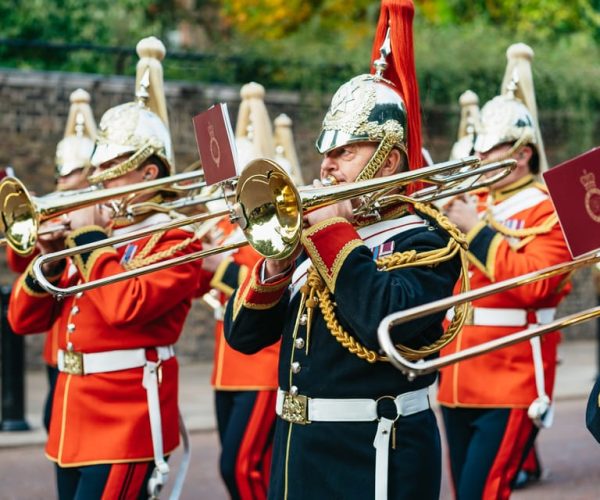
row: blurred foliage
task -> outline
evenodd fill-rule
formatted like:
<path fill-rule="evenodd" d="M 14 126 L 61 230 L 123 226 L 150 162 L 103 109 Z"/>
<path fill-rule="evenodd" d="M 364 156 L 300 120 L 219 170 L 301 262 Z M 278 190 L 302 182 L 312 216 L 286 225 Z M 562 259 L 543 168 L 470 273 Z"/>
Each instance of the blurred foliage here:
<path fill-rule="evenodd" d="M 139 38 L 153 34 L 161 37 L 169 49 L 164 65 L 166 78 L 211 83 L 241 84 L 254 79 L 269 88 L 294 89 L 308 95 L 330 92 L 350 77 L 369 70 L 371 45 L 381 2 L 373 0 L 134 0 L 0 0 L 0 60 L 2 65 L 12 67 L 104 73 L 133 74 L 136 58 L 133 47 Z M 552 0 L 415 0 L 417 11 L 415 18 L 415 50 L 422 103 L 430 107 L 451 105 L 458 110 L 457 97 L 467 88 L 475 90 L 483 103 L 498 92 L 506 61 L 505 52 L 509 44 L 521 41 L 530 44 L 536 52 L 533 68 L 539 108 L 545 112 L 559 111 L 570 118 L 568 135 L 582 141 L 591 141 L 600 105 L 600 0 L 574 0 L 559 2 Z M 196 39 L 176 46 L 173 37 L 177 31 L 202 32 L 202 44 Z M 203 54 L 189 48 L 207 47 Z"/>

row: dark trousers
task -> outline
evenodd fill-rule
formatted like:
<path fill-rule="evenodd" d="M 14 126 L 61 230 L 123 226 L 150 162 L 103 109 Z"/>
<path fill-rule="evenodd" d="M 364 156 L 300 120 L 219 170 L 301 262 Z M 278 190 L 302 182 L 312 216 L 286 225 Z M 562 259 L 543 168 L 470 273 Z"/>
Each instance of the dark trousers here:
<path fill-rule="evenodd" d="M 215 402 L 218 430 L 221 444 L 220 473 L 232 500 L 258 500 L 266 498 L 266 491 L 269 473 L 275 417 L 275 391 L 215 391 Z"/>
<path fill-rule="evenodd" d="M 67 468 L 56 465 L 56 471 L 59 500 L 80 500 L 121 499 L 126 500 L 135 499 L 144 500 L 148 498 L 147 483 L 154 467 L 154 462 L 143 462 L 142 463 L 104 464 Z"/>
<path fill-rule="evenodd" d="M 49 430 L 50 422 L 56 381 L 58 377 L 59 372 L 58 368 L 50 365 L 46 365 L 47 374 L 48 382 L 48 391 L 44 405 L 43 420 L 44 428 L 45 426 L 47 433 Z"/>
<path fill-rule="evenodd" d="M 527 410 L 504 408 L 492 409 L 450 408 L 442 407 L 442 411 L 445 427 L 450 459 L 451 472 L 456 498 L 460 500 L 507 499 L 510 495 L 515 477 L 533 443 L 537 429 L 527 415 Z"/>

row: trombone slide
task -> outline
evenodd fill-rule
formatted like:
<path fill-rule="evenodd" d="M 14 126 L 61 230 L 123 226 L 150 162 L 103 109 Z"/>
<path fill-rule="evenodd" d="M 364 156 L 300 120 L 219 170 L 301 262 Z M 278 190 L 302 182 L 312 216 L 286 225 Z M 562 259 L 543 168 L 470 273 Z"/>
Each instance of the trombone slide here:
<path fill-rule="evenodd" d="M 600 262 L 600 252 L 588 257 L 555 265 L 476 289 L 392 314 L 383 319 L 378 328 L 378 339 L 381 347 L 391 363 L 411 380 L 418 376 L 434 372 L 440 368 L 498 349 L 538 336 L 600 316 L 600 306 L 569 315 L 540 326 L 530 328 L 448 355 L 432 360 L 420 360 L 416 362 L 409 361 L 398 352 L 391 338 L 391 329 L 397 325 L 438 312 L 444 311 L 455 306 L 524 285 L 565 273 Z"/>

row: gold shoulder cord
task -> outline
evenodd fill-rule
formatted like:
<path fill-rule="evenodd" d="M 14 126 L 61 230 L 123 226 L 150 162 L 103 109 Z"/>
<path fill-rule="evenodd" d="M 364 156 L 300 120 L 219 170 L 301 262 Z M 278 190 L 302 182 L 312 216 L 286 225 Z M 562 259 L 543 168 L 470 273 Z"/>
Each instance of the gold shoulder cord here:
<path fill-rule="evenodd" d="M 160 232 L 154 233 L 147 243 L 137 256 L 124 265 L 125 269 L 130 270 L 135 269 L 152 264 L 161 260 L 171 257 L 179 251 L 184 249 L 196 239 L 195 235 L 185 239 L 163 251 L 152 255 L 148 255 L 156 245 L 160 239 L 165 234 L 165 230 Z"/>
<path fill-rule="evenodd" d="M 413 250 L 395 253 L 376 260 L 376 264 L 379 270 L 387 271 L 414 266 L 434 266 L 451 259 L 459 252 L 461 257 L 461 271 L 462 277 L 461 292 L 469 290 L 468 265 L 465 252 L 467 245 L 465 236 L 443 215 L 432 207 L 419 203 L 414 203 L 415 209 L 427 215 L 436 221 L 451 237 L 446 247 L 420 253 Z M 339 323 L 335 315 L 335 305 L 332 301 L 330 292 L 316 269 L 312 266 L 310 267 L 306 285 L 302 288 L 303 300 L 306 304 L 308 320 L 312 318 L 312 311 L 318 304 L 327 326 L 330 332 L 342 346 L 360 358 L 372 363 L 379 361 L 388 361 L 387 357 L 381 356 L 376 352 L 365 347 L 350 335 Z M 470 304 L 466 303 L 457 307 L 453 318 L 448 328 L 437 341 L 416 350 L 400 344 L 396 346 L 403 356 L 410 360 L 420 359 L 438 351 L 453 340 L 464 324 Z"/>
<path fill-rule="evenodd" d="M 486 212 L 485 220 L 491 227 L 503 235 L 516 238 L 523 238 L 545 234 L 551 231 L 554 226 L 558 221 L 558 216 L 555 214 L 550 215 L 541 225 L 528 228 L 518 229 L 512 229 L 495 220 L 489 208 Z"/>

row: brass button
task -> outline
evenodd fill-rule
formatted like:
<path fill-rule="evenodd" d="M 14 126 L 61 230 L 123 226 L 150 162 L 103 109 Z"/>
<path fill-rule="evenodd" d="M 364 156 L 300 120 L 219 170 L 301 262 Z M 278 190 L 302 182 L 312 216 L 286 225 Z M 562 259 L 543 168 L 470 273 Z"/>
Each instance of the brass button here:
<path fill-rule="evenodd" d="M 73 351 L 73 344 L 72 342 L 68 342 L 67 345 L 67 350 L 69 351 Z"/>
<path fill-rule="evenodd" d="M 73 306 L 71 310 L 71 315 L 75 315 L 79 313 L 80 310 L 78 306 Z"/>
<path fill-rule="evenodd" d="M 306 314 L 302 314 L 299 321 L 300 325 L 305 326 L 307 323 L 307 316 Z"/>
<path fill-rule="evenodd" d="M 294 343 L 296 348 L 299 349 L 300 349 L 304 348 L 305 344 L 305 342 L 303 338 L 297 338 Z"/>
<path fill-rule="evenodd" d="M 78 292 L 75 296 L 75 298 L 79 299 L 80 298 L 83 296 L 83 292 Z"/>
<path fill-rule="evenodd" d="M 296 374 L 300 372 L 301 371 L 301 367 L 300 363 L 296 361 L 291 364 L 291 369 L 294 374 Z"/>
<path fill-rule="evenodd" d="M 289 394 L 293 396 L 299 395 L 298 394 L 298 387 L 296 386 L 291 386 L 289 390 Z"/>
<path fill-rule="evenodd" d="M 70 334 L 71 333 L 75 330 L 75 324 L 71 323 L 70 322 L 67 326 L 67 330 Z"/>

